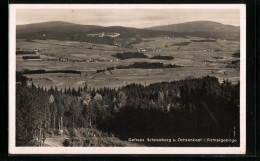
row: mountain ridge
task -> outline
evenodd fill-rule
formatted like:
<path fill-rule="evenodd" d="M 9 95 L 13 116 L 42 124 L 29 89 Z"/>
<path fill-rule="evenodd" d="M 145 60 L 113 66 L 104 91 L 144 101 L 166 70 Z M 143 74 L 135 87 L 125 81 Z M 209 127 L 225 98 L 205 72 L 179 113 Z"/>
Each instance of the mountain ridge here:
<path fill-rule="evenodd" d="M 149 28 L 138 28 L 118 26 L 109 26 L 107 27 L 95 25 L 84 25 L 61 21 L 48 21 L 50 22 L 34 23 L 35 24 L 17 25 L 16 28 L 16 34 L 18 39 L 47 39 L 68 40 L 72 40 L 94 42 L 102 43 L 107 42 L 111 44 L 116 40 L 123 42 L 129 39 L 133 38 L 137 39 L 140 38 L 163 37 L 167 36 L 174 37 L 181 37 L 192 36 L 208 38 L 225 39 L 231 38 L 232 39 L 239 40 L 239 27 L 228 25 L 224 25 L 220 23 L 209 21 L 196 21 L 179 24 L 168 25 L 160 26 Z M 96 36 L 92 37 L 87 35 L 97 35 L 103 33 L 117 33 L 117 37 Z M 107 41 L 103 41 L 105 38 Z"/>
<path fill-rule="evenodd" d="M 240 28 L 239 26 L 228 25 L 217 22 L 211 21 L 192 21 L 190 22 L 181 23 L 175 24 L 163 25 L 146 28 L 146 29 L 155 30 L 165 31 L 180 32 L 239 32 Z"/>

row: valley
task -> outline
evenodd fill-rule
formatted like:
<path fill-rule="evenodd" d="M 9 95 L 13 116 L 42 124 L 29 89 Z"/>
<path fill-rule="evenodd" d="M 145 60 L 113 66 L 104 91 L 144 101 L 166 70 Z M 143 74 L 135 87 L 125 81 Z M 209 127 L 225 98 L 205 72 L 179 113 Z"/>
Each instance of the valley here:
<path fill-rule="evenodd" d="M 190 77 L 199 77 L 208 75 L 217 77 L 220 82 L 227 78 L 235 83 L 239 81 L 239 68 L 231 67 L 232 62 L 240 60 L 232 55 L 239 50 L 240 45 L 238 41 L 230 40 L 214 39 L 194 37 L 176 37 L 158 36 L 160 37 L 146 38 L 139 39 L 139 43 L 130 44 L 128 47 L 105 44 L 97 44 L 88 42 L 61 40 L 45 39 L 33 39 L 29 41 L 25 39 L 17 39 L 17 50 L 29 51 L 31 52 L 35 50 L 36 55 L 40 56 L 40 59 L 34 60 L 23 60 L 23 56 L 32 54 L 16 55 L 17 71 L 32 70 L 44 70 L 48 71 L 57 70 L 73 70 L 82 72 L 84 74 L 64 74 L 60 73 L 44 74 L 27 74 L 26 76 L 30 79 L 29 83 L 33 82 L 37 85 L 48 88 L 56 86 L 59 88 L 84 86 L 83 82 L 87 82 L 91 87 L 100 88 L 106 87 L 117 88 L 124 85 L 132 83 L 139 83 L 145 85 L 155 82 L 181 80 Z M 108 68 L 114 68 L 121 65 L 129 65 L 135 62 L 145 62 L 150 63 L 159 62 L 167 65 L 168 64 L 182 66 L 179 68 L 149 69 L 116 69 L 112 71 L 106 71 L 97 73 L 97 70 L 105 70 Z M 125 52 L 138 52 L 143 54 L 148 57 L 141 58 L 120 59 L 112 55 Z M 161 56 L 172 57 L 173 59 L 166 60 L 162 59 L 153 59 Z"/>

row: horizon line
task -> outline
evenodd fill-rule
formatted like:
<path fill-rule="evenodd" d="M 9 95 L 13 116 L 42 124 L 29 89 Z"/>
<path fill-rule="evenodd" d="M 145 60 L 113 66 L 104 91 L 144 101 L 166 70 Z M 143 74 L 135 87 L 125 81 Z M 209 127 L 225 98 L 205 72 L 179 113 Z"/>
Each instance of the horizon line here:
<path fill-rule="evenodd" d="M 236 27 L 240 27 L 240 25 L 237 26 L 235 25 L 226 24 L 214 21 L 204 20 L 192 21 L 188 21 L 180 23 L 175 23 L 169 24 L 159 25 L 147 27 L 137 27 L 123 26 L 119 26 L 115 25 L 109 26 L 104 25 L 100 26 L 102 25 L 88 24 L 81 24 L 72 22 L 64 21 L 56 20 L 58 21 L 49 21 L 37 22 L 33 23 L 21 24 L 16 24 L 16 26 L 30 25 L 37 24 L 45 23 L 56 22 L 61 22 L 68 23 L 76 25 L 91 26 L 109 27 L 125 27 L 130 28 L 145 29 L 154 27 L 163 26 L 172 25 L 183 24 L 193 22 L 211 22 L 218 23 L 224 25 L 232 26 Z"/>

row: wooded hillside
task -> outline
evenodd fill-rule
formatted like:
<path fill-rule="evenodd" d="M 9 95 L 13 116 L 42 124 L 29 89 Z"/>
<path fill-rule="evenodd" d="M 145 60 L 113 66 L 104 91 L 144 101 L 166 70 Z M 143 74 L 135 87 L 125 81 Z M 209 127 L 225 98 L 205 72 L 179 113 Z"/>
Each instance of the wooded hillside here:
<path fill-rule="evenodd" d="M 184 137 L 237 138 L 238 142 L 233 145 L 239 146 L 239 140 L 239 84 L 233 84 L 226 79 L 221 85 L 215 77 L 208 77 L 188 79 L 180 81 L 155 83 L 148 86 L 136 84 L 131 84 L 117 89 L 105 88 L 99 89 L 89 88 L 86 83 L 84 88 L 73 89 L 69 88 L 61 90 L 54 87 L 47 90 L 42 87 L 37 87 L 33 84 L 27 86 L 26 77 L 19 75 L 17 79 L 16 94 L 16 140 L 25 144 L 33 138 L 38 129 L 43 128 L 47 133 L 51 129 L 64 129 L 87 128 L 91 127 L 96 128 L 104 132 L 113 133 L 121 139 L 126 141 L 128 137 Z M 217 147 L 217 143 L 209 145 Z M 226 144 L 220 144 L 224 146 L 229 146 Z M 161 145 L 165 147 L 170 145 Z"/>

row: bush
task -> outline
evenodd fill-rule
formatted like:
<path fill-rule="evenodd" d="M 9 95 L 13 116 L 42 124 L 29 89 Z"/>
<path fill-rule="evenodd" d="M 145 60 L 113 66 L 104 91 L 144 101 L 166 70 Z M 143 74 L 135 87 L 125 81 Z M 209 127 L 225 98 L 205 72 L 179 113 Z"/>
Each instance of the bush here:
<path fill-rule="evenodd" d="M 69 131 L 66 129 L 64 129 L 64 133 L 65 135 L 69 135 Z"/>
<path fill-rule="evenodd" d="M 72 137 L 81 138 L 80 131 L 79 133 L 76 129 L 72 129 L 71 131 L 70 129 L 70 136 Z"/>
<path fill-rule="evenodd" d="M 81 147 L 85 146 L 85 141 L 82 139 L 67 139 L 63 142 L 63 146 L 68 147 Z"/>
<path fill-rule="evenodd" d="M 63 141 L 63 146 L 67 147 L 71 146 L 71 141 L 69 139 L 65 139 L 64 143 Z"/>

